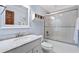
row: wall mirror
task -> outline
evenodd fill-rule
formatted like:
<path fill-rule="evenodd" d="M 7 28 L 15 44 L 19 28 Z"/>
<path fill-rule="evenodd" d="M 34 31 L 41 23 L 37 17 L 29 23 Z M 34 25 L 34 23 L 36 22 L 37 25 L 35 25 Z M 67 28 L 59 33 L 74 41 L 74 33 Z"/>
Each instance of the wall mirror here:
<path fill-rule="evenodd" d="M 2 24 L 2 28 L 29 28 L 30 25 L 28 24 L 30 23 L 29 20 L 30 10 L 29 6 L 25 5 L 27 6 L 19 5 L 6 5 L 5 7 L 7 8 L 5 9 L 3 14 L 2 15 L 2 20 L 1 18 L 2 22 L 1 26 Z"/>

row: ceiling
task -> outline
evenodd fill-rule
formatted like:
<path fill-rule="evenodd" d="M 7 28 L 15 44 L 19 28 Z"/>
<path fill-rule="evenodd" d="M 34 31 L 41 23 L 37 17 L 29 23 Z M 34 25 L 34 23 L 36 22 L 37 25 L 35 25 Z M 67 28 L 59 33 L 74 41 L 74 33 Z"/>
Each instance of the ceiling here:
<path fill-rule="evenodd" d="M 40 7 L 46 11 L 48 12 L 46 13 L 51 13 L 64 9 L 69 8 L 75 6 L 73 5 L 40 5 Z"/>

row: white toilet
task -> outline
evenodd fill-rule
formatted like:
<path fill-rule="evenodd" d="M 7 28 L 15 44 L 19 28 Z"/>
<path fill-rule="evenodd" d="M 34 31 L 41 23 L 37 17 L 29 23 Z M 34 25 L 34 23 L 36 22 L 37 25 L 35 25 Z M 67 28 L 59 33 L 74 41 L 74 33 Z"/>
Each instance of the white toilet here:
<path fill-rule="evenodd" d="M 51 43 L 47 42 L 42 42 L 41 45 L 42 49 L 44 53 L 49 53 L 53 52 L 53 47 Z"/>

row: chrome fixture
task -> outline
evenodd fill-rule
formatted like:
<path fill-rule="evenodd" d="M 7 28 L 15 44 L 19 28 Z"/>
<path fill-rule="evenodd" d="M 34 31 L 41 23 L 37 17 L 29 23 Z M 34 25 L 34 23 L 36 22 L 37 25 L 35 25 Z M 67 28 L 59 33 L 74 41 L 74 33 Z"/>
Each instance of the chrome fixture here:
<path fill-rule="evenodd" d="M 16 37 L 20 37 L 25 35 L 23 34 L 19 32 L 19 33 L 16 34 Z"/>

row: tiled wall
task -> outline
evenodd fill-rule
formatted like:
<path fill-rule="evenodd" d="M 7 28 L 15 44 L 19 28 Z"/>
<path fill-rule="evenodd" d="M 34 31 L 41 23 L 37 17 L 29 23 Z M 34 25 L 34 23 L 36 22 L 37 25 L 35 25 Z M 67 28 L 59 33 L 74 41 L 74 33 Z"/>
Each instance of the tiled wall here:
<path fill-rule="evenodd" d="M 78 13 L 77 15 L 78 11 L 76 10 L 72 10 L 74 11 L 70 11 L 57 14 L 51 15 L 51 17 L 49 16 L 47 16 L 47 18 L 45 22 L 45 38 L 50 38 L 48 39 L 55 40 L 69 43 L 74 43 L 74 36 L 75 24 L 77 17 Z M 48 31 L 48 37 L 46 32 L 46 31 Z M 53 19 L 50 18 L 53 17 Z"/>

